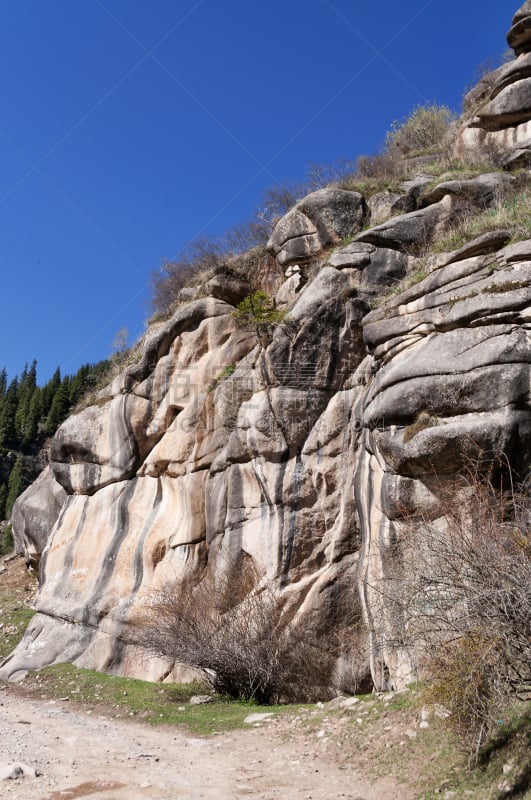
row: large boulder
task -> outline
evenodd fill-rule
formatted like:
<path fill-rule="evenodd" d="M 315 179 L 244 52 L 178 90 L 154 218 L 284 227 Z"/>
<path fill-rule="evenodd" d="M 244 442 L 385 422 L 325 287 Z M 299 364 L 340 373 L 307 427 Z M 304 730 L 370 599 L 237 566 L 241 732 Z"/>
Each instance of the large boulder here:
<path fill-rule="evenodd" d="M 269 251 L 274 255 L 281 267 L 293 263 L 303 263 L 320 254 L 326 247 L 336 244 L 346 237 L 354 234 L 361 229 L 368 209 L 363 198 L 358 192 L 330 188 L 316 191 L 297 203 L 292 210 L 281 219 L 273 231 L 267 246 Z"/>
<path fill-rule="evenodd" d="M 234 275 L 228 272 L 220 272 L 207 281 L 204 287 L 205 293 L 236 307 L 252 291 L 250 282 Z"/>
<path fill-rule="evenodd" d="M 479 110 L 477 115 L 480 127 L 489 131 L 494 131 L 516 126 L 529 120 L 531 116 L 531 78 L 525 78 L 511 83 L 504 88 L 491 100 Z"/>
<path fill-rule="evenodd" d="M 531 3 L 528 1 L 522 5 L 513 18 L 512 26 L 507 35 L 507 40 L 510 47 L 514 49 L 517 55 L 531 51 Z"/>
<path fill-rule="evenodd" d="M 405 276 L 410 264 L 410 259 L 406 254 L 394 249 L 376 246 L 368 243 L 355 242 L 337 250 L 328 258 L 327 263 L 338 270 L 348 269 L 357 271 L 357 279 L 355 279 L 357 294 L 360 298 L 369 300 L 386 293 L 397 285 Z"/>
<path fill-rule="evenodd" d="M 443 181 L 424 191 L 419 198 L 419 206 L 424 207 L 441 201 L 445 196 L 450 195 L 454 196 L 462 206 L 471 209 L 475 208 L 482 210 L 491 207 L 502 198 L 504 193 L 508 191 L 514 184 L 515 180 L 512 176 L 497 172 L 480 175 L 474 178 L 468 179 Z"/>
<path fill-rule="evenodd" d="M 372 244 L 378 247 L 396 249 L 406 253 L 418 252 L 428 247 L 435 236 L 441 233 L 450 226 L 455 216 L 455 204 L 451 196 L 447 195 L 440 201 L 420 210 L 394 217 L 380 225 L 370 228 L 357 236 L 355 241 Z"/>
<path fill-rule="evenodd" d="M 67 498 L 67 494 L 63 487 L 56 481 L 50 466 L 47 466 L 34 483 L 29 486 L 16 500 L 11 513 L 11 522 L 13 527 L 14 541 L 16 552 L 23 555 L 28 566 L 37 571 L 41 555 Z"/>
<path fill-rule="evenodd" d="M 408 213 L 416 209 L 416 203 L 414 197 L 410 194 L 400 194 L 388 191 L 384 191 L 371 196 L 368 202 L 370 213 L 370 220 L 372 225 L 377 225 L 385 221 L 390 217 L 405 213 Z"/>

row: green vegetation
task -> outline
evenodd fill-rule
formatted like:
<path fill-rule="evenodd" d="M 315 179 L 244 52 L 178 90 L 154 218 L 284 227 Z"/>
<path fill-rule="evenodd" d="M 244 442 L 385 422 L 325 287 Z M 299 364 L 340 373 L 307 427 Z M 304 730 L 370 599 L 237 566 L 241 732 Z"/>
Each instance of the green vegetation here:
<path fill-rule="evenodd" d="M 36 589 L 36 579 L 25 568 L 23 558 L 7 564 L 7 573 L 0 574 L 0 622 L 2 626 L 0 633 L 0 661 L 10 653 L 20 640 L 34 613 L 29 604 Z M 10 526 L 4 525 L 2 539 L 9 539 L 11 532 Z"/>
<path fill-rule="evenodd" d="M 531 191 L 528 187 L 515 193 L 501 198 L 499 203 L 494 207 L 481 212 L 465 214 L 451 230 L 437 239 L 433 247 L 433 252 L 444 252 L 458 249 L 473 239 L 489 231 L 507 229 L 510 233 L 512 242 L 521 241 L 531 238 Z"/>
<path fill-rule="evenodd" d="M 3 524 L 0 528 L 0 556 L 4 556 L 10 554 L 13 550 L 14 544 L 12 526 L 8 524 Z"/>
<path fill-rule="evenodd" d="M 8 474 L 0 483 L 0 520 L 9 517 L 15 500 L 28 484 L 27 456 L 35 456 L 47 437 L 52 436 L 74 406 L 87 391 L 97 386 L 109 370 L 110 361 L 82 365 L 75 374 L 62 377 L 58 367 L 51 379 L 42 386 L 37 386 L 37 362 L 33 361 L 30 368 L 26 365 L 21 375 L 17 375 L 8 383 L 6 369 L 0 370 L 0 457 L 12 454 L 9 460 L 4 458 L 4 471 Z"/>
<path fill-rule="evenodd" d="M 249 329 L 254 331 L 259 341 L 270 336 L 273 328 L 285 318 L 285 312 L 278 311 L 273 300 L 265 291 L 258 290 L 241 301 L 233 315 L 236 322 L 240 327 Z"/>
<path fill-rule="evenodd" d="M 208 695 L 210 690 L 202 683 L 180 684 L 163 684 L 113 676 L 91 670 L 81 669 L 69 664 L 58 664 L 32 674 L 25 679 L 24 686 L 52 698 L 67 698 L 71 701 L 89 708 L 103 708 L 118 716 L 136 716 L 153 725 L 181 725 L 198 735 L 210 735 L 214 733 L 244 727 L 244 720 L 251 712 L 266 712 L 285 713 L 294 708 L 263 706 L 235 701 L 212 693 L 210 702 L 191 706 L 189 700 L 195 695 Z"/>
<path fill-rule="evenodd" d="M 223 369 L 211 384 L 208 388 L 208 391 L 211 392 L 215 390 L 220 383 L 229 378 L 233 375 L 236 369 L 236 365 L 232 364 L 223 368 Z"/>
<path fill-rule="evenodd" d="M 30 608 L 23 605 L 15 605 L 12 607 L 2 611 L 2 621 L 4 625 L 0 639 L 0 660 L 9 655 L 19 642 L 31 619 L 34 615 L 34 611 Z"/>

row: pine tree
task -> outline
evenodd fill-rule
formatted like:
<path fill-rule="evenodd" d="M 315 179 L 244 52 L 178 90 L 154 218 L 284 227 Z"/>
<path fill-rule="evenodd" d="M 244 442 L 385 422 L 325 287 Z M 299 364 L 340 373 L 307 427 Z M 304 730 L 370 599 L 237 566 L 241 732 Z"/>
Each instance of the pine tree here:
<path fill-rule="evenodd" d="M 16 414 L 18 406 L 18 379 L 16 376 L 9 385 L 2 407 L 0 419 L 0 447 L 9 448 L 16 448 L 17 442 Z"/>
<path fill-rule="evenodd" d="M 6 394 L 7 388 L 7 372 L 5 366 L 0 372 L 0 403 L 4 399 Z"/>
<path fill-rule="evenodd" d="M 61 375 L 59 366 L 50 380 L 46 383 L 42 389 L 42 412 L 44 417 L 46 417 L 50 411 L 54 396 L 58 390 L 61 384 Z"/>
<path fill-rule="evenodd" d="M 31 402 L 34 394 L 37 389 L 36 370 L 37 362 L 34 360 L 29 371 L 26 364 L 19 382 L 18 395 L 18 405 L 15 419 L 17 432 L 17 437 L 20 443 L 25 437 L 27 432 L 27 426 Z"/>
<path fill-rule="evenodd" d="M 41 420 L 42 414 L 41 391 L 37 386 L 32 395 L 28 411 L 26 415 L 24 427 L 22 445 L 22 450 L 27 451 L 38 445 L 39 439 L 39 423 Z"/>
<path fill-rule="evenodd" d="M 70 407 L 70 402 L 68 384 L 68 379 L 65 378 L 55 393 L 52 402 L 51 407 L 46 420 L 46 432 L 48 436 L 52 436 L 66 417 Z"/>

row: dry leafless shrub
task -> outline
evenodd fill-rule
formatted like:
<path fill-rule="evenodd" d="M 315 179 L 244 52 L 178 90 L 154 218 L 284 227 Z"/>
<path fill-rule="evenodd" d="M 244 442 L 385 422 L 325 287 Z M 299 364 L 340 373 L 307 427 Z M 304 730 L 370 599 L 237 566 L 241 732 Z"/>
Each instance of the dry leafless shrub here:
<path fill-rule="evenodd" d="M 346 159 L 341 159 L 329 165 L 309 162 L 306 169 L 306 187 L 308 192 L 312 192 L 327 187 L 336 187 L 341 188 L 345 185 L 353 181 L 357 172 L 357 162 Z"/>
<path fill-rule="evenodd" d="M 449 135 L 456 120 L 456 116 L 448 107 L 435 104 L 417 105 L 406 119 L 393 122 L 391 129 L 386 136 L 386 149 L 391 152 L 396 151 L 405 155 L 417 153 L 431 152 L 445 147 Z"/>
<path fill-rule="evenodd" d="M 285 182 L 268 188 L 263 193 L 260 205 L 255 214 L 256 219 L 264 225 L 271 232 L 277 223 L 296 203 L 300 199 L 308 193 L 307 186 L 302 182 L 297 183 L 293 182 Z"/>
<path fill-rule="evenodd" d="M 364 179 L 371 178 L 378 178 L 386 180 L 391 180 L 403 177 L 404 173 L 403 164 L 401 160 L 387 151 L 385 151 L 369 156 L 364 154 L 358 158 L 356 165 L 356 173 L 358 177 Z"/>
<path fill-rule="evenodd" d="M 176 260 L 166 260 L 159 269 L 151 274 L 150 283 L 151 294 L 150 303 L 155 314 L 163 314 L 178 302 L 180 290 L 200 275 L 201 266 L 183 257 Z"/>
<path fill-rule="evenodd" d="M 292 620 L 288 625 L 283 616 L 279 593 L 271 583 L 260 582 L 254 570 L 241 571 L 229 570 L 225 578 L 208 575 L 195 587 L 187 590 L 177 585 L 167 585 L 148 600 L 143 613 L 136 623 L 135 641 L 150 652 L 167 657 L 197 670 L 217 692 L 234 698 L 251 699 L 263 704 L 285 701 L 302 701 L 330 696 L 330 677 L 333 670 L 333 657 L 308 623 Z"/>
<path fill-rule="evenodd" d="M 404 567 L 381 593 L 394 605 L 397 622 L 401 623 L 402 636 L 427 677 L 429 700 L 444 704 L 451 713 L 450 722 L 471 751 L 476 753 L 494 727 L 499 714 L 514 700 L 528 698 L 531 691 L 531 590 L 530 487 L 526 483 L 518 490 L 510 483 L 510 476 L 496 488 L 476 465 L 469 465 L 462 475 L 449 485 L 439 488 L 440 501 L 437 510 L 406 517 L 405 532 L 396 554 Z"/>
<path fill-rule="evenodd" d="M 344 619 L 339 626 L 336 639 L 338 656 L 335 674 L 336 687 L 340 693 L 353 695 L 359 693 L 369 693 L 373 687 L 369 664 L 370 654 L 368 631 L 360 619 L 350 619 L 346 625 Z"/>

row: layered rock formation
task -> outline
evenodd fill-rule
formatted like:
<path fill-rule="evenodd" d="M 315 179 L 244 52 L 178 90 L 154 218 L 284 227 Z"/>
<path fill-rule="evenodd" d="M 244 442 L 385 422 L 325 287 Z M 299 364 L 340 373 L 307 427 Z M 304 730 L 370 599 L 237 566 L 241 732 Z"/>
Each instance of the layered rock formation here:
<path fill-rule="evenodd" d="M 507 164 L 514 166 L 531 166 L 531 5 L 526 1 L 515 15 L 507 39 L 509 46 L 514 50 L 516 58 L 483 78 L 478 85 L 466 96 L 464 106 L 469 117 L 458 136 L 455 151 L 458 156 L 479 159 L 487 152 L 502 154 Z"/>
<path fill-rule="evenodd" d="M 377 688 L 399 687 L 411 679 L 415 665 L 401 643 L 396 619 L 380 588 L 397 575 L 396 545 L 403 537 L 409 514 L 436 509 L 438 495 L 467 459 L 478 452 L 503 453 L 522 475 L 531 457 L 530 374 L 531 241 L 507 244 L 511 233 L 497 229 L 467 243 L 462 249 L 426 258 L 426 248 L 463 213 L 492 207 L 514 182 L 513 176 L 491 173 L 471 179 L 433 181 L 422 176 L 404 184 L 399 195 L 369 203 L 357 192 L 327 190 L 308 196 L 281 220 L 268 243 L 280 266 L 290 265 L 276 297 L 289 314 L 266 342 L 236 325 L 233 305 L 214 297 L 182 303 L 170 321 L 149 331 L 139 362 L 129 366 L 84 409 L 70 416 L 52 442 L 51 466 L 17 503 L 14 518 L 17 547 L 36 566 L 42 552 L 37 612 L 20 646 L 0 669 L 2 677 L 19 678 L 25 670 L 62 660 L 117 673 L 158 679 L 171 673 L 174 665 L 147 658 L 131 641 L 130 626 L 154 593 L 169 582 L 190 591 L 203 580 L 237 574 L 250 561 L 261 578 L 277 585 L 286 615 L 309 620 L 324 636 L 335 626 L 349 626 L 359 610 L 370 639 L 369 671 Z M 526 4 L 515 19 L 519 49 L 525 45 Z M 416 273 L 418 282 L 397 292 L 402 280 Z M 223 297 L 241 296 L 232 285 Z"/>

